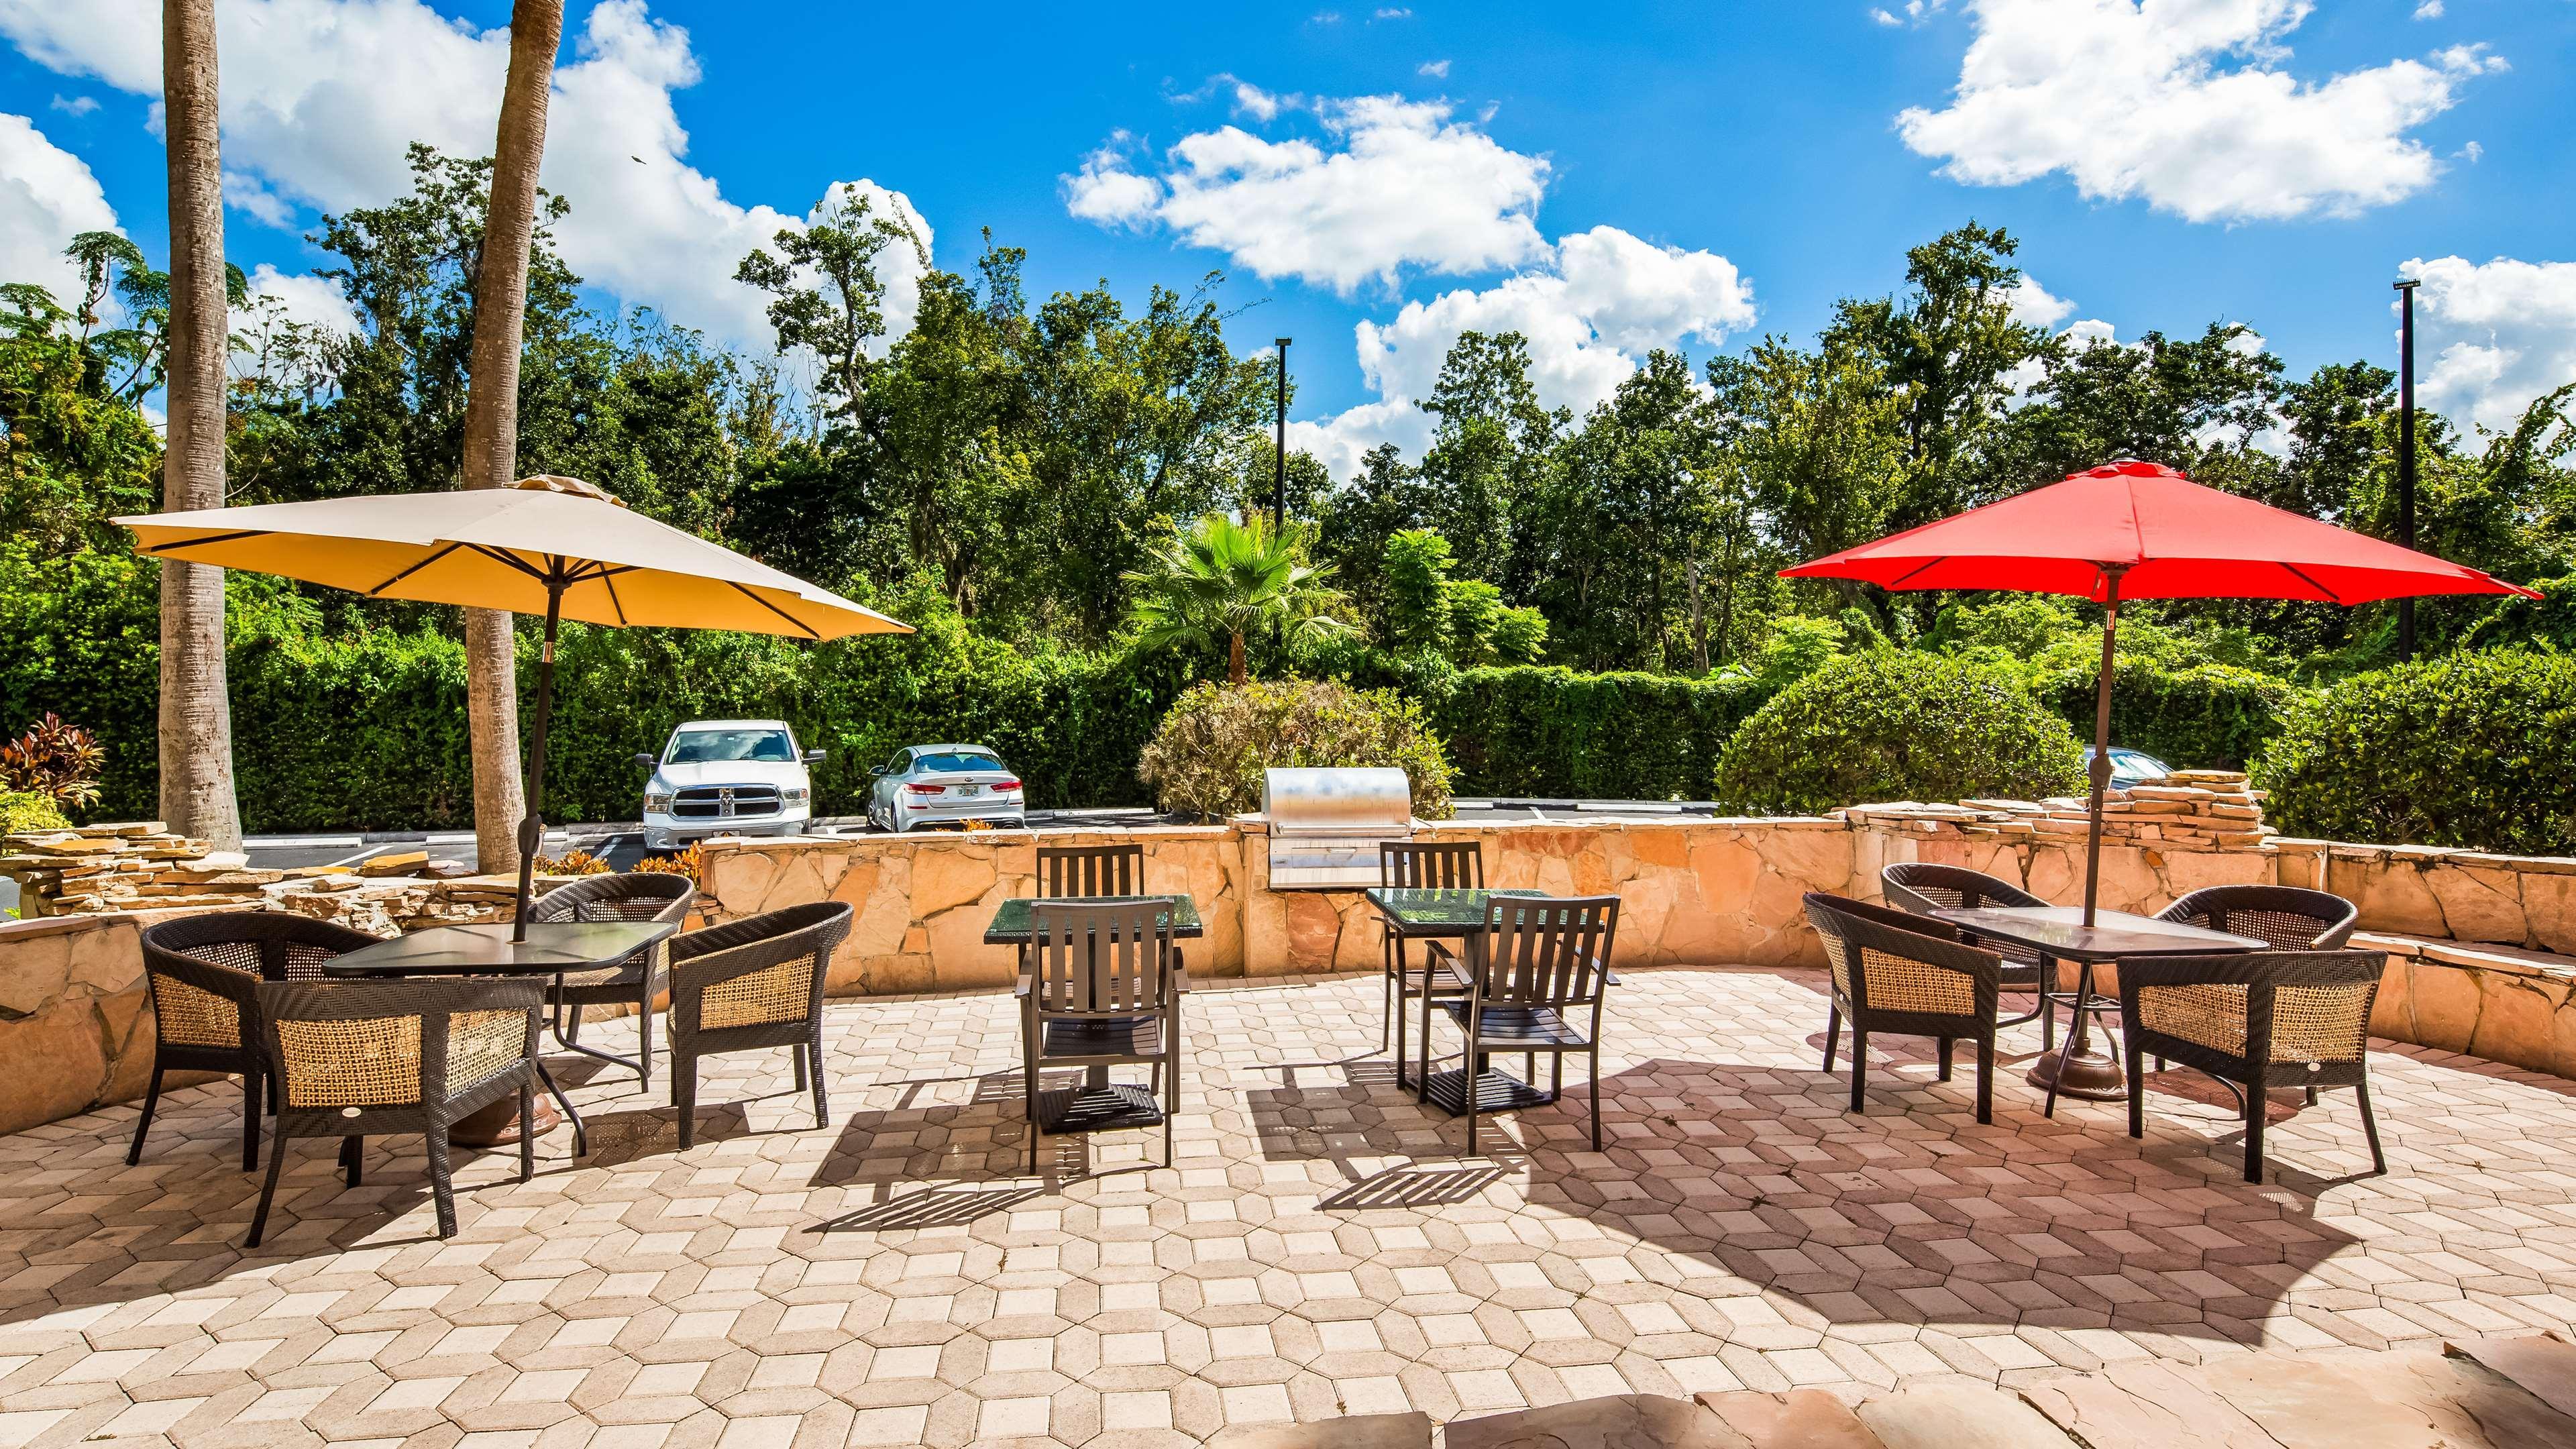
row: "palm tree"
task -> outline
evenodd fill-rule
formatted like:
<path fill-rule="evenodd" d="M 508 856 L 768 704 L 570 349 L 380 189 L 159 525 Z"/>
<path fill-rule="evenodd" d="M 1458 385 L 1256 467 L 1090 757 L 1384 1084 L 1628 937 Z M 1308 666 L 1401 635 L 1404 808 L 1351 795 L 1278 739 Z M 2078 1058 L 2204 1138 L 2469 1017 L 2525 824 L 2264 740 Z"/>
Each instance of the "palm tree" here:
<path fill-rule="evenodd" d="M 1210 514 L 1157 553 L 1152 568 L 1124 575 L 1139 592 L 1130 610 L 1143 647 L 1183 642 L 1211 644 L 1222 637 L 1229 646 L 1229 683 L 1239 686 L 1247 681 L 1245 640 L 1255 630 L 1277 628 L 1293 638 L 1313 640 L 1353 631 L 1353 626 L 1332 616 L 1347 601 L 1326 583 L 1334 569 L 1307 564 L 1297 534 L 1275 535 L 1257 514 L 1248 524 Z"/>
<path fill-rule="evenodd" d="M 534 232 L 553 69 L 565 20 L 562 0 L 515 0 L 510 28 L 511 50 L 499 120 L 475 307 L 461 482 L 467 488 L 506 487 L 516 476 L 516 422 L 529 255 Z M 519 862 L 518 826 L 528 811 L 520 771 L 512 616 L 499 610 L 467 609 L 468 711 L 474 785 L 478 862 L 484 872 L 512 872 Z"/>
<path fill-rule="evenodd" d="M 163 44 L 170 239 L 169 314 L 165 327 L 167 424 L 163 507 L 171 511 L 221 507 L 225 501 L 226 369 L 229 336 L 219 140 L 219 95 L 214 0 L 165 0 Z M 161 563 L 160 689 L 158 726 L 160 811 L 173 829 L 232 850 L 242 839 L 233 773 L 225 652 L 224 577 L 222 569 L 171 560 Z"/>

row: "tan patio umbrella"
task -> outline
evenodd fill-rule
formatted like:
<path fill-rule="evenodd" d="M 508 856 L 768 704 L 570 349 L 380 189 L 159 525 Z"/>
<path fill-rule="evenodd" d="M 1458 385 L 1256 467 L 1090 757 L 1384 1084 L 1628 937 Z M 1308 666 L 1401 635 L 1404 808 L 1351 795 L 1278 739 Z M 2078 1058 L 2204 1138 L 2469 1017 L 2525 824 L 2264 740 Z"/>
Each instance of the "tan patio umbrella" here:
<path fill-rule="evenodd" d="M 597 486 L 575 479 L 540 474 L 503 489 L 372 496 L 117 518 L 137 535 L 140 553 L 315 582 L 376 597 L 544 614 L 545 630 L 527 766 L 516 921 L 523 939 L 538 845 L 557 626 L 562 617 L 600 625 L 722 629 L 821 640 L 857 634 L 911 632 L 908 625 L 712 543 L 639 515 Z"/>

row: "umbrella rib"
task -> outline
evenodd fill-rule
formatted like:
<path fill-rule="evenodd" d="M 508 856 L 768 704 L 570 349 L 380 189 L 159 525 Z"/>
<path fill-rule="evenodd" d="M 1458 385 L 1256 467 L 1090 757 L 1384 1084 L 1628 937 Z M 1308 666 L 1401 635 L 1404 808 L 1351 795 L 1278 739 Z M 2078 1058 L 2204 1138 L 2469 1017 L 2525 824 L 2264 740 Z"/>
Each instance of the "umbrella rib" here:
<path fill-rule="evenodd" d="M 1917 576 L 1947 560 L 1947 555 L 1931 558 L 1883 587 L 1891 590 L 1903 587 Z"/>
<path fill-rule="evenodd" d="M 212 535 L 148 546 L 144 552 L 157 556 L 179 549 L 267 536 L 270 530 L 244 530 Z"/>
<path fill-rule="evenodd" d="M 728 580 L 729 586 L 786 620 L 809 638 L 819 640 L 819 633 L 781 608 L 740 583 Z"/>
<path fill-rule="evenodd" d="M 2294 564 L 2283 562 L 2280 567 L 2319 592 L 2326 602 L 2342 605 L 2343 601 L 2338 592 L 2325 586 Z"/>
<path fill-rule="evenodd" d="M 380 584 L 365 591 L 367 597 L 379 597 L 386 590 L 417 572 L 437 562 L 464 545 L 451 542 L 424 558 L 403 569 Z"/>
<path fill-rule="evenodd" d="M 515 569 L 541 583 L 548 582 L 548 574 L 527 563 L 508 550 L 499 549 L 479 543 L 469 545 L 475 551 L 504 565 Z"/>
<path fill-rule="evenodd" d="M 603 570 L 599 577 L 610 599 L 613 609 L 616 613 L 621 626 L 626 626 L 628 621 L 613 581 L 613 574 L 622 570 Z"/>

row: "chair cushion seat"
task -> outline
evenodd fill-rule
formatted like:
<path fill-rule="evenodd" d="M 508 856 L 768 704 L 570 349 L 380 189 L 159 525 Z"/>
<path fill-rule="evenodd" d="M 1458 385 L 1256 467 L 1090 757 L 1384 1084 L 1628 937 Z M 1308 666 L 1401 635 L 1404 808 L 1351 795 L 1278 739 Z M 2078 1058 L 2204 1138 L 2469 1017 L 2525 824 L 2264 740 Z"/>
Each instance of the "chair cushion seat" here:
<path fill-rule="evenodd" d="M 1162 1020 L 1158 1015 L 1141 1017 L 1050 1019 L 1044 1022 L 1039 1053 L 1041 1059 L 1104 1057 L 1156 1057 L 1162 1055 Z"/>
<path fill-rule="evenodd" d="M 1591 1044 L 1557 1008 L 1488 1005 L 1482 1008 L 1478 1035 L 1481 1048 L 1492 1050 L 1516 1050 L 1544 1048 L 1583 1050 Z M 1473 1006 L 1467 1001 L 1447 1001 L 1441 1007 L 1462 1032 L 1466 1030 Z"/>

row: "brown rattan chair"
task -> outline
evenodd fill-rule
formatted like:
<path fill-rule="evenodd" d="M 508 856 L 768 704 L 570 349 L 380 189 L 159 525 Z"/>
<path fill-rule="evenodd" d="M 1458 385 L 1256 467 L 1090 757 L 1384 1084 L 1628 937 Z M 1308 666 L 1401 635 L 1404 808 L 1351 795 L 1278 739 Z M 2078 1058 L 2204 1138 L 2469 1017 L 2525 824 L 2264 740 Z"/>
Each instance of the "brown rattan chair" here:
<path fill-rule="evenodd" d="M 1964 944 L 1949 924 L 1823 893 L 1809 893 L 1803 898 L 1808 918 L 1821 937 L 1832 975 L 1824 1071 L 1832 1071 L 1842 1025 L 1849 1020 L 1852 1038 L 1851 1112 L 1865 1112 L 1866 1045 L 1872 1033 L 1933 1037 L 1937 1043 L 1939 1080 L 1952 1079 L 1954 1042 L 1966 1038 L 1978 1046 L 1975 1120 L 1990 1123 L 1997 1004 L 2002 966 L 1998 953 Z"/>
<path fill-rule="evenodd" d="M 1899 862 L 1882 868 L 1882 891 L 1889 906 L 1927 917 L 1935 910 L 2047 906 L 2046 900 L 2001 878 L 1962 867 L 1925 862 Z M 2053 1016 L 2042 993 L 2055 988 L 2053 962 L 2035 949 L 2019 942 L 1984 941 L 1971 932 L 1961 931 L 1959 940 L 1995 952 L 2002 961 L 2001 989 L 2008 992 L 2032 992 L 2035 996 L 2032 1011 L 2016 1017 L 1999 1017 L 1997 1027 L 2017 1025 L 2035 1019 L 2041 1020 L 2043 1052 L 2054 1047 Z"/>
<path fill-rule="evenodd" d="M 1389 930 L 1382 942 L 1386 1019 L 1382 1027 L 1381 1052 L 1393 1048 L 1399 1085 L 1405 1081 L 1404 1004 L 1423 997 L 1441 998 L 1464 995 L 1467 985 L 1461 960 L 1450 943 L 1435 938 L 1422 940 L 1426 960 L 1417 968 L 1409 962 L 1406 940 Z M 1379 847 L 1381 888 L 1477 890 L 1484 887 L 1480 842 L 1382 842 Z"/>
<path fill-rule="evenodd" d="M 812 1092 L 817 1127 L 829 1125 L 822 1045 L 822 1004 L 831 953 L 850 932 L 854 911 L 846 902 L 821 902 L 790 907 L 681 935 L 670 943 L 672 1093 L 682 1151 L 693 1146 L 698 1061 L 702 1056 L 776 1047 L 794 1048 L 794 1087 Z"/>
<path fill-rule="evenodd" d="M 616 965 L 559 978 L 547 992 L 555 1036 L 566 1048 L 638 1072 L 639 1081 L 650 1083 L 656 1003 L 667 987 L 669 938 L 635 952 Z M 530 922 L 659 922 L 677 925 L 694 904 L 698 893 L 694 880 L 682 874 L 624 873 L 585 877 L 557 888 L 531 903 Z M 638 1011 L 638 1057 L 629 1059 L 579 1044 L 583 1008 L 594 1005 L 631 1005 Z"/>
<path fill-rule="evenodd" d="M 1087 1080 L 1066 1102 L 1061 1125 L 1116 1125 L 1120 1119 L 1150 1122 L 1159 1095 L 1165 1166 L 1173 1163 L 1173 1123 L 1179 1099 L 1180 996 L 1188 990 L 1186 972 L 1161 903 L 1148 901 L 1040 902 L 1032 907 L 1033 941 L 1023 957 L 1024 970 L 1014 990 L 1021 1010 L 1024 1094 L 1029 1127 L 1031 1173 L 1037 1172 L 1045 1119 L 1041 1074 L 1047 1065 L 1081 1065 Z M 1152 1089 L 1106 1083 L 1106 1068 L 1121 1064 L 1153 1066 L 1157 1085 Z"/>
<path fill-rule="evenodd" d="M 263 1057 L 257 988 L 261 983 L 319 979 L 323 962 L 378 942 L 376 937 L 314 918 L 280 912 L 223 911 L 160 922 L 142 931 L 143 954 L 156 1020 L 154 1065 L 126 1161 L 138 1164 L 167 1071 L 208 1071 L 241 1075 L 244 1086 L 243 1171 L 257 1170 L 260 1137 Z"/>
<path fill-rule="evenodd" d="M 1477 1119 L 1495 1085 L 1484 1080 L 1489 1052 L 1549 1055 L 1552 1084 L 1545 1100 L 1561 1098 L 1564 1056 L 1577 1053 L 1588 1057 L 1591 1148 L 1601 1151 L 1598 1043 L 1620 903 L 1617 896 L 1579 897 L 1497 896 L 1488 900 L 1485 926 L 1467 940 L 1467 991 L 1465 997 L 1443 1001 L 1442 1008 L 1465 1037 L 1459 1097 L 1467 1120 L 1466 1153 L 1476 1153 Z M 1429 1088 L 1427 1041 L 1423 1071 Z M 1501 1090 L 1514 1098 L 1523 1095 L 1502 1084 Z M 1523 1083 L 1535 1102 L 1535 1082 Z"/>
<path fill-rule="evenodd" d="M 2387 1170 L 2368 1096 L 2367 1027 L 2386 961 L 2384 953 L 2357 950 L 2275 951 L 2225 955 L 2123 959 L 2118 970 L 2128 1077 L 2129 1133 L 2141 1138 L 2144 1124 L 2143 1055 L 2168 1058 L 2227 1082 L 2240 1095 L 2245 1124 L 2244 1181 L 2261 1182 L 2267 1091 L 2280 1087 L 2323 1088 L 2355 1088 L 2375 1173 Z"/>
<path fill-rule="evenodd" d="M 533 1176 L 533 1102 L 543 985 L 535 981 L 414 978 L 405 980 L 265 983 L 258 988 L 265 1053 L 280 1083 L 277 1139 L 245 1246 L 259 1246 L 290 1141 L 300 1137 L 338 1137 L 348 1186 L 359 1186 L 365 1136 L 417 1132 L 424 1137 L 440 1238 L 456 1233 L 447 1133 L 453 1123 L 515 1091 L 518 1097 L 520 1181 Z"/>
<path fill-rule="evenodd" d="M 1039 899 L 1134 896 L 1141 893 L 1144 853 L 1141 844 L 1130 843 L 1094 846 L 1036 847 L 1036 871 Z"/>
<path fill-rule="evenodd" d="M 2280 951 L 2327 951 L 2343 949 L 2352 935 L 2359 914 L 2354 903 L 2330 893 L 2302 888 L 2258 885 L 2222 885 L 2193 890 L 2158 913 L 2156 918 L 2261 939 Z"/>

